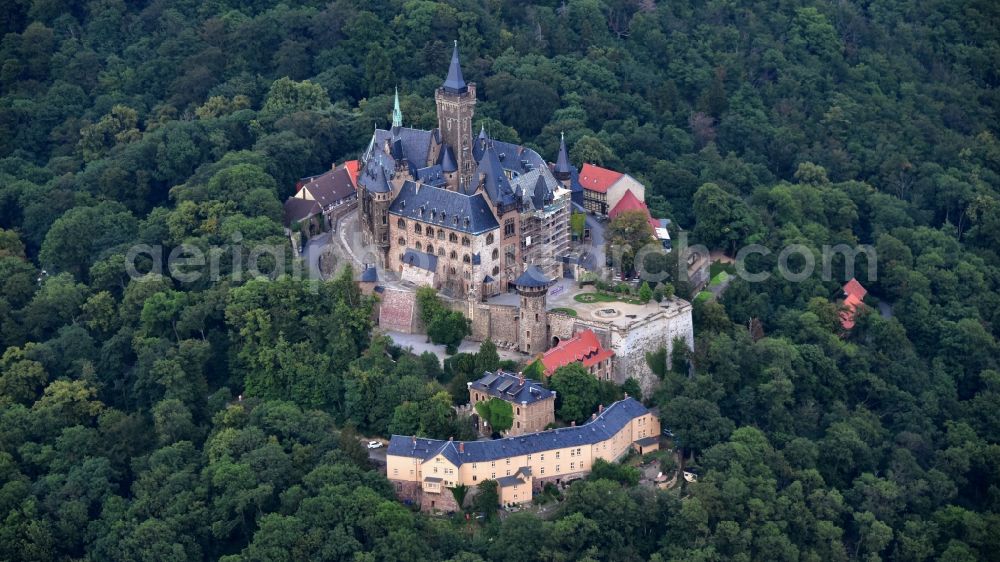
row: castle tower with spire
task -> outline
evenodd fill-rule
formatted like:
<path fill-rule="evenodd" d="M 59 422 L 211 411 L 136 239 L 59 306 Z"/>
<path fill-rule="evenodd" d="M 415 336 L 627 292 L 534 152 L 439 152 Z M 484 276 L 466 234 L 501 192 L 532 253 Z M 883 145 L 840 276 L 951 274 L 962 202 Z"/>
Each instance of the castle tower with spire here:
<path fill-rule="evenodd" d="M 476 84 L 466 83 L 463 77 L 459 59 L 457 41 L 455 41 L 450 65 L 447 77 L 442 86 L 437 89 L 435 95 L 439 129 L 442 141 L 446 146 L 441 149 L 451 148 L 457 170 L 453 180 L 449 181 L 449 189 L 456 190 L 460 187 L 465 188 L 471 185 L 475 166 L 475 162 L 472 151 L 472 121 L 476 99 Z"/>
<path fill-rule="evenodd" d="M 400 106 L 398 91 L 398 86 L 395 90 L 394 102 L 394 106 L 392 114 L 392 127 L 396 129 L 403 126 L 403 118 Z"/>
<path fill-rule="evenodd" d="M 529 355 L 539 354 L 548 349 L 548 339 L 546 301 L 546 294 L 553 281 L 546 276 L 537 266 L 531 265 L 514 281 L 516 290 L 520 297 L 520 305 L 518 325 L 518 350 Z"/>

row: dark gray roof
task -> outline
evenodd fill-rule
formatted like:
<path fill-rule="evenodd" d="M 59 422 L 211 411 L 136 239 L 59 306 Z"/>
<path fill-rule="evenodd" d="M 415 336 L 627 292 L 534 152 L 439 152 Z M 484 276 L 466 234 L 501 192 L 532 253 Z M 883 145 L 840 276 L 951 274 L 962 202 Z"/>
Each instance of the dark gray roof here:
<path fill-rule="evenodd" d="M 496 479 L 500 487 L 507 487 L 525 483 L 531 474 L 530 468 L 525 466 L 517 470 L 513 475 L 500 477 Z"/>
<path fill-rule="evenodd" d="M 457 166 L 452 148 L 448 145 L 444 144 L 441 149 L 439 161 L 442 171 L 447 172 L 453 172 L 457 171 Z"/>
<path fill-rule="evenodd" d="M 467 85 L 463 77 L 460 64 L 457 42 L 456 39 L 454 46 L 448 73 L 447 77 L 442 86 L 446 92 L 457 94 L 465 93 L 468 89 Z"/>
<path fill-rule="evenodd" d="M 325 208 L 349 197 L 355 194 L 355 189 L 347 169 L 342 166 L 317 176 L 310 177 L 302 189 L 308 189 L 310 194 Z"/>
<path fill-rule="evenodd" d="M 498 154 L 492 144 L 488 144 L 478 166 L 476 178 L 483 183 L 486 194 L 495 205 L 501 206 L 514 204 L 516 200 L 515 194 L 500 162 Z"/>
<path fill-rule="evenodd" d="M 284 203 L 283 210 L 283 221 L 285 226 L 289 227 L 293 224 L 323 212 L 323 208 L 315 201 L 307 200 L 295 197 L 291 197 Z"/>
<path fill-rule="evenodd" d="M 376 146 L 370 148 L 370 152 L 366 155 L 366 159 L 363 163 L 363 167 L 358 176 L 358 185 L 371 192 L 378 193 L 383 193 L 392 191 L 388 180 L 391 178 L 395 164 L 393 159 Z"/>
<path fill-rule="evenodd" d="M 360 281 L 365 282 L 377 282 L 378 279 L 376 267 L 374 266 L 369 266 L 361 272 Z"/>
<path fill-rule="evenodd" d="M 540 209 L 554 200 L 554 194 L 547 185 L 543 176 L 539 174 L 532 193 L 531 194 L 532 203 L 536 209 Z"/>
<path fill-rule="evenodd" d="M 635 418 L 649 411 L 633 398 L 629 397 L 612 404 L 593 420 L 578 426 L 551 430 L 519 436 L 487 441 L 462 442 L 461 446 L 463 450 L 459 453 L 459 445 L 454 442 L 395 435 L 391 437 L 387 451 L 389 455 L 417 458 L 425 460 L 442 453 L 456 466 L 469 462 L 481 462 L 569 447 L 589 445 L 604 441 L 615 435 Z"/>
<path fill-rule="evenodd" d="M 657 444 L 659 441 L 659 436 L 651 436 L 650 437 L 642 438 L 635 442 L 641 446 L 648 446 L 653 444 Z"/>
<path fill-rule="evenodd" d="M 531 265 L 514 281 L 515 285 L 523 287 L 536 288 L 548 286 L 552 281 L 544 272 L 535 265 Z"/>
<path fill-rule="evenodd" d="M 435 272 L 437 265 L 437 256 L 424 252 L 419 251 L 412 249 L 406 249 L 402 261 L 406 264 L 424 269 L 431 272 Z"/>
<path fill-rule="evenodd" d="M 423 130 L 406 127 L 398 127 L 391 130 L 376 129 L 373 136 L 373 144 L 381 150 L 389 142 L 391 147 L 398 140 L 401 157 L 417 167 L 421 168 L 429 165 L 428 158 L 433 137 L 432 131 Z M 400 156 L 393 155 L 398 159 Z"/>
<path fill-rule="evenodd" d="M 487 371 L 480 380 L 470 383 L 470 388 L 480 391 L 509 402 L 524 403 L 530 404 L 555 397 L 555 393 L 534 380 L 524 379 L 523 383 L 516 374 L 497 371 L 496 375 Z"/>
<path fill-rule="evenodd" d="M 560 146 L 556 163 L 553 171 L 564 178 L 569 176 L 572 171 L 569 163 L 567 150 L 564 135 L 561 135 Z"/>
<path fill-rule="evenodd" d="M 498 223 L 485 199 L 480 195 L 468 195 L 432 186 L 421 186 L 414 182 L 406 181 L 388 210 L 391 214 L 459 231 L 478 234 L 498 228 Z"/>
<path fill-rule="evenodd" d="M 415 176 L 416 180 L 425 184 L 437 187 L 443 187 L 447 185 L 447 181 L 443 174 L 440 164 L 427 167 L 423 168 L 417 170 Z"/>

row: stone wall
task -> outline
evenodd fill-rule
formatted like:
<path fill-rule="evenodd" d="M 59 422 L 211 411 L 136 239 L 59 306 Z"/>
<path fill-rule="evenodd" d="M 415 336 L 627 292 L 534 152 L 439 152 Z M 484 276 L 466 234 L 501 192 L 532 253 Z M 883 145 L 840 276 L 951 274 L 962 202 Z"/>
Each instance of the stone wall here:
<path fill-rule="evenodd" d="M 684 301 L 676 299 L 671 302 L 673 306 L 630 325 L 627 329 L 613 330 L 611 347 L 616 353 L 613 372 L 614 380 L 620 384 L 631 377 L 637 379 L 645 396 L 650 394 L 659 381 L 646 362 L 645 355 L 664 346 L 671 354 L 673 339 L 679 337 L 685 340 L 689 348 L 693 348 L 694 341 L 691 305 Z"/>
<path fill-rule="evenodd" d="M 420 510 L 427 512 L 433 511 L 448 512 L 454 512 L 459 511 L 459 507 L 456 502 L 453 494 L 449 488 L 442 487 L 441 493 L 423 492 L 420 497 Z"/>
<path fill-rule="evenodd" d="M 456 303 L 456 307 L 471 318 L 471 332 L 470 339 L 477 341 L 483 341 L 490 338 L 498 347 L 509 349 L 516 348 L 518 337 L 518 328 L 519 308 L 515 306 L 495 304 L 472 303 L 471 306 L 463 306 L 463 303 Z"/>
<path fill-rule="evenodd" d="M 416 504 L 421 504 L 422 489 L 419 482 L 414 481 L 398 480 L 390 479 L 394 489 L 397 498 L 401 501 Z"/>

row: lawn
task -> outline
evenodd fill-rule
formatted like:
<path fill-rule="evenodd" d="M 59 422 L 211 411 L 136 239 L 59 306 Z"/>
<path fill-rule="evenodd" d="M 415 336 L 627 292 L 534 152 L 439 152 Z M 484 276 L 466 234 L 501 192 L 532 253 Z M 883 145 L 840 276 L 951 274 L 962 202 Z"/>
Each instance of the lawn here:
<path fill-rule="evenodd" d="M 723 262 L 719 261 L 711 262 L 710 269 L 710 277 L 716 277 L 720 273 L 724 272 L 731 275 L 736 273 L 735 266 L 731 263 Z"/>
<path fill-rule="evenodd" d="M 710 286 L 718 286 L 725 282 L 729 278 L 729 274 L 725 271 L 721 271 L 710 280 Z"/>
<path fill-rule="evenodd" d="M 695 297 L 695 301 L 706 301 L 712 298 L 713 294 L 709 291 L 700 291 Z"/>
<path fill-rule="evenodd" d="M 641 305 L 645 303 L 639 299 L 623 297 L 603 292 L 588 292 L 586 293 L 581 293 L 574 296 L 574 300 L 583 303 L 608 302 L 624 302 L 630 304 Z"/>
<path fill-rule="evenodd" d="M 576 317 L 578 314 L 576 310 L 571 308 L 565 307 L 557 307 L 550 310 L 550 311 L 555 312 L 560 312 L 572 317 Z"/>

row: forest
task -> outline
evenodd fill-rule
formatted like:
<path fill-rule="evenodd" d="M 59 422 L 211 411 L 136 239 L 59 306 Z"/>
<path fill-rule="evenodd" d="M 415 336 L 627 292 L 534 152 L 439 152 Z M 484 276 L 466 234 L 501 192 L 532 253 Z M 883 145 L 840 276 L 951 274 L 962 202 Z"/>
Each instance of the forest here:
<path fill-rule="evenodd" d="M 25 561 L 332 560 L 969 561 L 1000 560 L 1000 5 L 993 0 L 531 0 L 367 0 L 8 0 L 0 18 L 0 559 Z M 830 279 L 734 281 L 718 301 L 694 301 L 696 348 L 660 370 L 661 386 L 646 402 L 658 409 L 701 478 L 677 491 L 650 491 L 607 467 L 569 488 L 550 516 L 428 517 L 398 502 L 384 474 L 372 468 L 358 436 L 468 436 L 450 406 L 466 402 L 465 381 L 500 362 L 490 347 L 440 362 L 432 354 L 412 355 L 371 330 L 373 298 L 360 293 L 348 271 L 321 283 L 289 276 L 293 258 L 274 259 L 261 279 L 231 275 L 252 244 L 287 245 L 280 207 L 299 179 L 358 156 L 377 125 L 389 123 L 394 89 L 398 86 L 406 126 L 435 128 L 434 96 L 457 38 L 466 78 L 480 86 L 474 129 L 531 146 L 553 161 L 564 132 L 574 165 L 590 162 L 632 174 L 646 185 L 649 208 L 698 243 L 730 253 L 749 243 L 776 249 L 752 261 L 754 271 L 775 271 L 781 246 L 871 245 L 877 250 L 877 277 L 861 266 L 855 274 L 870 294 L 853 330 L 841 329 L 837 300 L 847 277 L 839 263 Z M 158 272 L 155 256 L 137 260 L 143 276 L 130 275 L 129 249 L 137 247 L 224 249 L 220 276 L 189 281 Z M 622 390 L 591 387 L 588 405 Z M 685 278 L 670 279 L 679 297 L 693 297 Z"/>

